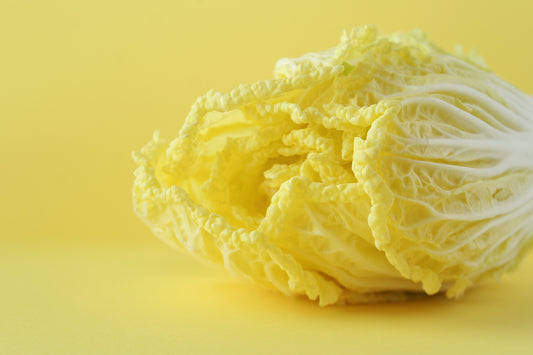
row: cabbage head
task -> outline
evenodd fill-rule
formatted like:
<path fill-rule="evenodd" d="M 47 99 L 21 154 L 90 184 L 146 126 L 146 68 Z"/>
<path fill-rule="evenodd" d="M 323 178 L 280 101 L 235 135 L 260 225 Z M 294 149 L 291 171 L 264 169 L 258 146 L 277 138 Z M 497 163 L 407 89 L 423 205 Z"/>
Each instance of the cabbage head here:
<path fill-rule="evenodd" d="M 338 46 L 325 51 L 277 61 L 273 79 L 239 86 L 227 94 L 212 91 L 196 99 L 177 138 L 169 142 L 158 134 L 140 151 L 133 154 L 137 166 L 133 191 L 134 210 L 159 238 L 208 262 L 222 266 L 234 274 L 288 295 L 303 295 L 322 304 L 393 301 L 444 291 L 449 298 L 459 297 L 470 286 L 486 277 L 496 277 L 516 266 L 533 245 L 533 99 L 490 72 L 481 59 L 474 55 L 450 54 L 429 41 L 421 31 L 383 35 L 371 25 L 344 32 Z"/>

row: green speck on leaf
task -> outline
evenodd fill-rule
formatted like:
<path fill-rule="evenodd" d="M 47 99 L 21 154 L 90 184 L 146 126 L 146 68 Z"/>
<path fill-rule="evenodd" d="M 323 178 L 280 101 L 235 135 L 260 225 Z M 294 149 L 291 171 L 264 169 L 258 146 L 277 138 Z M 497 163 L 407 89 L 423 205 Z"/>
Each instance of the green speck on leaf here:
<path fill-rule="evenodd" d="M 342 62 L 343 67 L 344 65 L 344 70 L 343 74 L 346 75 L 348 75 L 354 68 L 353 66 L 346 62 Z"/>

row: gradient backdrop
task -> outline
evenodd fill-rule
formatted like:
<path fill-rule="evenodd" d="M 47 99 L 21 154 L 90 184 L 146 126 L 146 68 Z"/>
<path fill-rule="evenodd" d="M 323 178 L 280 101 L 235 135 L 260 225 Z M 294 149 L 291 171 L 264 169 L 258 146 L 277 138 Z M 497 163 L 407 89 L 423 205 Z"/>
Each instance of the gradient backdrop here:
<path fill-rule="evenodd" d="M 225 92 L 241 83 L 271 78 L 275 60 L 335 46 L 343 29 L 372 22 L 386 33 L 420 27 L 436 42 L 450 51 L 459 42 L 468 50 L 476 47 L 494 71 L 524 91 L 533 94 L 533 49 L 531 45 L 533 2 L 529 1 L 317 1 L 180 1 L 54 0 L 46 1 L 2 0 L 0 4 L 0 197 L 0 354 L 30 354 L 323 353 L 523 353 L 532 348 L 533 320 L 533 254 L 515 274 L 478 286 L 456 303 L 438 297 L 422 302 L 320 309 L 313 303 L 287 298 L 235 280 L 219 270 L 213 270 L 161 244 L 133 214 L 131 204 L 133 162 L 129 152 L 142 146 L 157 128 L 167 137 L 175 137 L 194 99 L 212 88 Z"/>

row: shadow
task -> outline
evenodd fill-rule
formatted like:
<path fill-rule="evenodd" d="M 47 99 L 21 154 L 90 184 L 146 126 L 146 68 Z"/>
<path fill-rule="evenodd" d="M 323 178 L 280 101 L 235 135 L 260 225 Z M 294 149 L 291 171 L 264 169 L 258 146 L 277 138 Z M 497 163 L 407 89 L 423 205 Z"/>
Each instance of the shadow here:
<path fill-rule="evenodd" d="M 283 321 L 287 317 L 299 317 L 312 322 L 330 322 L 334 319 L 337 326 L 348 325 L 361 326 L 362 321 L 368 326 L 384 324 L 402 327 L 431 327 L 435 332 L 462 333 L 470 334 L 474 328 L 477 332 L 498 331 L 502 334 L 512 333 L 519 335 L 533 330 L 532 315 L 529 305 L 529 295 L 525 293 L 519 294 L 519 285 L 508 282 L 487 281 L 471 289 L 460 299 L 447 299 L 443 293 L 402 302 L 388 303 L 354 304 L 349 305 L 320 307 L 316 301 L 312 301 L 304 297 L 290 297 L 243 282 L 233 281 L 204 283 L 198 291 L 210 296 L 204 298 L 206 309 L 214 310 L 219 307 L 231 307 L 238 313 L 260 318 L 268 317 Z"/>

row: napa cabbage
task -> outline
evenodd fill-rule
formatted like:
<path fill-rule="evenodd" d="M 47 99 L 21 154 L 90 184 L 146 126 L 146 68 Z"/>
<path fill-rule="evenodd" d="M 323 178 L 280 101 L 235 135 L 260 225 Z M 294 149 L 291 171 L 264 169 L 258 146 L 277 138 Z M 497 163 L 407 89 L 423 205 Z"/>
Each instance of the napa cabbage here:
<path fill-rule="evenodd" d="M 274 79 L 241 85 L 227 94 L 211 91 L 196 100 L 178 136 L 169 142 L 157 133 L 143 149 L 133 154 L 136 165 L 133 200 L 136 213 L 165 242 L 259 284 L 292 295 L 304 295 L 323 304 L 390 301 L 445 291 L 448 297 L 458 297 L 471 285 L 487 277 L 496 277 L 516 266 L 533 245 L 533 99 L 492 73 L 477 55 L 450 54 L 429 41 L 421 31 L 383 35 L 372 25 L 346 31 L 335 48 L 293 59 L 283 58 L 275 64 Z"/>

